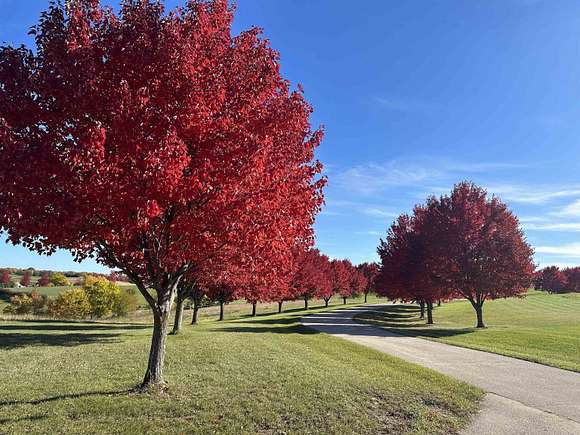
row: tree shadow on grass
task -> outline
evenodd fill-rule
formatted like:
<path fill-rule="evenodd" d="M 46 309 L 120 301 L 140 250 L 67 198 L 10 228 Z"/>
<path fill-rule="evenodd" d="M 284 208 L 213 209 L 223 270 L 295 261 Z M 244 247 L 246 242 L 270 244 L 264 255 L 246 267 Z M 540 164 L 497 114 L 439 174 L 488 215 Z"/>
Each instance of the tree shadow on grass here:
<path fill-rule="evenodd" d="M 59 323 L 34 324 L 32 325 L 23 323 L 16 323 L 4 324 L 0 323 L 0 333 L 3 331 L 81 331 L 108 330 L 131 330 L 150 329 L 150 326 L 145 324 L 112 324 L 90 323 L 67 323 L 63 324 Z"/>
<path fill-rule="evenodd" d="M 26 319 L 19 319 L 9 320 L 10 322 L 26 324 L 30 323 L 47 324 L 61 324 L 84 325 L 106 325 L 114 327 L 141 327 L 143 326 L 148 327 L 152 324 L 147 323 L 133 322 L 119 322 L 96 320 L 89 320 L 85 319 L 81 320 L 65 319 L 41 318 L 36 319 L 34 318 L 30 318 Z"/>
<path fill-rule="evenodd" d="M 57 346 L 70 347 L 94 343 L 101 343 L 106 344 L 119 342 L 118 337 L 122 334 L 98 334 L 82 333 L 60 334 L 15 333 L 0 334 L 0 349 L 12 349 L 33 346 Z"/>
<path fill-rule="evenodd" d="M 320 332 L 310 328 L 309 328 L 299 323 L 295 320 L 290 324 L 280 324 L 280 327 L 273 324 L 270 326 L 261 326 L 255 322 L 247 322 L 239 323 L 240 326 L 235 326 L 220 328 L 215 328 L 210 331 L 215 332 L 224 332 L 247 333 L 264 333 L 287 334 L 297 334 L 308 335 L 317 334 Z M 252 324 L 257 324 L 254 326 L 241 326 L 244 325 L 250 325 Z"/>
<path fill-rule="evenodd" d="M 31 416 L 12 418 L 6 418 L 4 419 L 0 418 L 0 425 L 2 425 L 12 423 L 16 423 L 28 421 L 30 422 L 35 421 L 43 420 L 47 418 L 47 416 L 45 415 L 33 415 L 35 416 Z"/>
<path fill-rule="evenodd" d="M 355 320 L 361 321 L 372 325 L 381 327 L 391 332 L 402 335 L 416 337 L 443 338 L 466 334 L 474 332 L 475 328 L 471 327 L 457 328 L 444 328 L 433 325 L 427 325 L 424 319 L 419 318 L 420 309 L 413 305 L 390 305 L 382 307 L 375 311 L 364 312 L 355 316 Z M 402 312 L 407 314 L 401 314 Z"/>
<path fill-rule="evenodd" d="M 38 399 L 28 400 L 14 400 L 0 401 L 0 407 L 12 406 L 21 405 L 38 405 L 52 402 L 60 400 L 70 399 L 74 399 L 93 396 L 116 396 L 124 394 L 129 394 L 133 390 L 127 389 L 123 390 L 101 391 L 97 391 L 78 393 L 73 393 L 65 394 Z"/>

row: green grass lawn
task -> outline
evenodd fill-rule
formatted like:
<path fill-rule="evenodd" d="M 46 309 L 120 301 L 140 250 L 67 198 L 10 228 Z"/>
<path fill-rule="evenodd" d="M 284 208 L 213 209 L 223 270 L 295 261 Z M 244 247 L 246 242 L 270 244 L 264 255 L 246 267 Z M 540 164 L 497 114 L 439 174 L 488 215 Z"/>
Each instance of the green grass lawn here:
<path fill-rule="evenodd" d="M 198 327 L 186 326 L 182 334 L 169 337 L 166 373 L 169 389 L 166 396 L 135 394 L 129 390 L 141 381 L 147 360 L 151 329 L 148 323 L 25 321 L 0 322 L 0 365 L 3 369 L 2 394 L 0 398 L 0 432 L 19 433 L 73 432 L 78 433 L 305 433 L 336 434 L 363 433 L 455 433 L 465 426 L 477 407 L 482 394 L 480 390 L 420 367 L 343 340 L 315 332 L 298 323 L 303 311 L 295 309 L 281 315 L 260 315 L 254 318 L 245 317 L 219 322 L 207 317 Z"/>
<path fill-rule="evenodd" d="M 506 355 L 580 372 L 580 294 L 549 294 L 537 291 L 529 291 L 525 298 L 515 298 L 487 301 L 484 305 L 484 320 L 488 328 L 475 329 L 475 313 L 468 301 L 456 301 L 444 304 L 434 310 L 435 325 L 428 327 L 419 317 L 418 307 L 414 305 L 398 305 L 387 307 L 381 312 L 371 312 L 358 315 L 358 319 L 373 323 L 402 334 L 418 336 L 447 343 Z"/>

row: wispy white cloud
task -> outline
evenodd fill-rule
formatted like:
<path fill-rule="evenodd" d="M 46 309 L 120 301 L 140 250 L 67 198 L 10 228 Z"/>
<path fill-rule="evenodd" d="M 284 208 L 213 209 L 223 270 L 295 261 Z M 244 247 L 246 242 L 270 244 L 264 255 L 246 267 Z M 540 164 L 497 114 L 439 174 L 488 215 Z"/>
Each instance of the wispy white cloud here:
<path fill-rule="evenodd" d="M 575 200 L 575 201 L 563 207 L 560 210 L 550 213 L 555 216 L 566 217 L 580 217 L 580 200 Z"/>
<path fill-rule="evenodd" d="M 366 231 L 356 231 L 355 234 L 360 235 L 365 235 L 379 237 L 384 235 L 384 234 L 378 231 L 370 230 Z"/>
<path fill-rule="evenodd" d="M 362 213 L 363 213 L 370 216 L 380 218 L 394 218 L 398 216 L 398 213 L 397 213 L 380 208 L 376 207 L 369 207 L 361 209 Z"/>
<path fill-rule="evenodd" d="M 391 188 L 412 186 L 425 188 L 442 183 L 451 184 L 465 178 L 471 178 L 473 174 L 479 174 L 525 168 L 531 166 L 519 163 L 499 162 L 463 162 L 447 159 L 428 157 L 418 157 L 411 159 L 396 159 L 383 163 L 372 162 L 355 166 L 335 175 L 334 180 L 343 187 L 353 191 L 368 195 L 382 192 Z M 444 190 L 449 190 L 450 186 Z"/>
<path fill-rule="evenodd" d="M 535 248 L 535 253 L 549 254 L 570 257 L 580 257 L 580 243 L 572 243 L 556 246 L 539 246 Z"/>
<path fill-rule="evenodd" d="M 523 225 L 525 230 L 548 231 L 552 231 L 575 232 L 580 232 L 580 222 L 545 222 L 543 223 L 524 223 Z"/>
<path fill-rule="evenodd" d="M 491 185 L 487 187 L 488 193 L 497 195 L 507 202 L 513 202 L 531 204 L 544 204 L 556 199 L 576 196 L 580 195 L 580 186 L 541 186 L 507 184 L 503 185 Z"/>

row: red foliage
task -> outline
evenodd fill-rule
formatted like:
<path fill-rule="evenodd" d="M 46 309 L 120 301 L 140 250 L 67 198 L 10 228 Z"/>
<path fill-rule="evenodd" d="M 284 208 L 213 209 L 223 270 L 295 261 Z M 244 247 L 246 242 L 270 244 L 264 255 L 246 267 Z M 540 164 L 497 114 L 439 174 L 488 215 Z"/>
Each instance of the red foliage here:
<path fill-rule="evenodd" d="M 415 269 L 411 249 L 413 233 L 412 218 L 405 214 L 398 217 L 388 230 L 386 240 L 381 239 L 378 251 L 381 261 L 379 272 L 375 280 L 376 293 L 394 300 L 399 300 L 407 302 L 417 300 L 413 292 L 415 287 L 412 281 Z"/>
<path fill-rule="evenodd" d="M 20 282 L 21 285 L 25 287 L 29 287 L 31 283 L 31 272 L 27 270 L 28 271 L 25 271 L 23 276 Z"/>
<path fill-rule="evenodd" d="M 50 277 L 48 272 L 43 272 L 40 279 L 38 280 L 37 285 L 40 287 L 45 287 L 49 285 L 50 283 Z"/>
<path fill-rule="evenodd" d="M 573 281 L 578 279 L 578 272 L 571 269 L 570 268 L 568 273 L 565 273 L 556 266 L 549 266 L 539 271 L 538 275 L 534 283 L 537 289 L 539 289 L 553 293 L 562 293 L 568 291 L 569 285 L 568 277 L 570 277 Z"/>
<path fill-rule="evenodd" d="M 95 0 L 70 1 L 67 12 L 58 3 L 49 7 L 36 28 L 36 49 L 1 47 L 0 53 L 0 157 L 5 164 L 0 175 L 0 227 L 7 231 L 8 239 L 45 255 L 59 248 L 69 249 L 78 261 L 92 254 L 105 265 L 122 271 L 135 283 L 151 307 L 155 318 L 151 355 L 144 385 L 161 383 L 167 323 L 177 285 L 183 276 L 217 255 L 255 273 L 263 281 L 278 273 L 285 274 L 291 263 L 286 252 L 298 245 L 304 247 L 312 243 L 314 217 L 322 202 L 321 165 L 314 160 L 314 151 L 323 133 L 311 130 L 309 120 L 311 109 L 300 91 L 291 92 L 279 69 L 279 56 L 256 28 L 231 36 L 233 13 L 226 0 L 192 0 L 174 13 L 166 14 L 160 2 L 123 2 L 118 16 L 110 9 L 102 9 Z"/>
<path fill-rule="evenodd" d="M 293 296 L 296 298 L 303 298 L 307 309 L 308 300 L 314 297 L 326 298 L 330 299 L 332 290 L 328 279 L 328 257 L 321 254 L 316 248 L 304 251 L 299 251 L 295 256 L 294 273 L 292 277 L 291 285 L 293 290 Z"/>
<path fill-rule="evenodd" d="M 341 260 L 335 259 L 330 262 L 329 274 L 331 287 L 334 293 L 338 293 L 343 297 L 349 297 L 351 292 L 350 288 L 351 282 L 350 283 L 352 264 L 347 260 Z"/>
<path fill-rule="evenodd" d="M 567 268 L 562 271 L 566 277 L 567 283 L 568 283 L 567 287 L 569 291 L 576 292 L 580 292 L 580 267 L 574 267 L 570 268 Z"/>
<path fill-rule="evenodd" d="M 363 290 L 365 297 L 365 303 L 366 301 L 366 296 L 370 293 L 375 291 L 375 280 L 378 274 L 379 267 L 377 263 L 372 263 L 366 262 L 360 264 L 356 266 L 359 271 L 363 274 L 366 280 L 366 284 Z"/>
<path fill-rule="evenodd" d="M 10 278 L 10 274 L 8 270 L 2 270 L 2 272 L 0 275 L 0 284 L 5 287 L 7 287 L 10 283 L 11 279 Z"/>
<path fill-rule="evenodd" d="M 402 215 L 390 228 L 385 241 L 381 240 L 379 251 L 382 263 L 377 285 L 377 292 L 395 299 L 424 301 L 428 303 L 452 294 L 461 295 L 471 302 L 477 314 L 477 327 L 483 327 L 482 307 L 485 300 L 519 295 L 526 292 L 532 280 L 534 267 L 532 260 L 533 251 L 524 238 L 517 219 L 497 197 L 488 198 L 486 191 L 467 181 L 456 185 L 451 195 L 438 198 L 429 198 L 426 205 L 415 208 L 413 217 Z"/>

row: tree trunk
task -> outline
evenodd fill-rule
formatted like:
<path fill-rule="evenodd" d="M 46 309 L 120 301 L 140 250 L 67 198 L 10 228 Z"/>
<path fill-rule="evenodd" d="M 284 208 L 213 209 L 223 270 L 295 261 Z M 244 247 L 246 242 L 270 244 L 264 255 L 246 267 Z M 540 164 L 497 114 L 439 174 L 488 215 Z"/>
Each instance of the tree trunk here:
<path fill-rule="evenodd" d="M 431 302 L 427 302 L 427 323 L 428 325 L 432 325 L 433 323 L 433 303 Z"/>
<path fill-rule="evenodd" d="M 364 302 L 366 305 L 367 301 L 367 295 L 368 295 L 365 291 L 364 296 Z"/>
<path fill-rule="evenodd" d="M 171 304 L 171 299 L 156 310 L 153 310 L 154 320 L 154 325 L 150 351 L 148 366 L 142 385 L 143 390 L 152 387 L 164 387 L 163 371 L 167 337 L 167 331 L 169 320 Z"/>
<path fill-rule="evenodd" d="M 224 317 L 224 303 L 222 302 L 220 302 L 220 308 L 219 321 L 223 321 Z"/>
<path fill-rule="evenodd" d="M 437 305 L 439 308 L 441 305 L 441 301 L 439 298 Z"/>
<path fill-rule="evenodd" d="M 325 301 L 325 307 L 328 307 L 329 305 L 329 300 L 331 299 L 324 299 Z"/>
<path fill-rule="evenodd" d="M 425 315 L 425 303 L 422 301 L 421 300 L 419 304 L 420 306 L 420 319 L 424 319 Z"/>
<path fill-rule="evenodd" d="M 282 313 L 282 309 L 283 301 L 279 301 L 278 304 L 278 313 Z"/>
<path fill-rule="evenodd" d="M 183 316 L 184 304 L 184 298 L 178 294 L 176 303 L 176 307 L 174 323 L 173 329 L 171 334 L 175 335 L 179 333 L 181 329 Z"/>
<path fill-rule="evenodd" d="M 346 304 L 347 302 L 347 297 L 344 297 L 343 295 L 343 304 Z"/>
<path fill-rule="evenodd" d="M 308 310 L 308 298 L 306 297 L 304 297 L 304 309 L 307 310 Z"/>
<path fill-rule="evenodd" d="M 476 312 L 477 318 L 477 328 L 484 328 L 485 326 L 484 322 L 483 321 L 483 303 L 479 303 L 474 306 Z"/>
<path fill-rule="evenodd" d="M 191 325 L 195 325 L 199 322 L 198 321 L 199 305 L 198 304 L 195 300 L 194 302 L 193 309 Z"/>
<path fill-rule="evenodd" d="M 256 316 L 256 308 L 257 304 L 258 303 L 254 302 L 252 304 L 252 312 L 251 316 L 254 317 Z"/>

